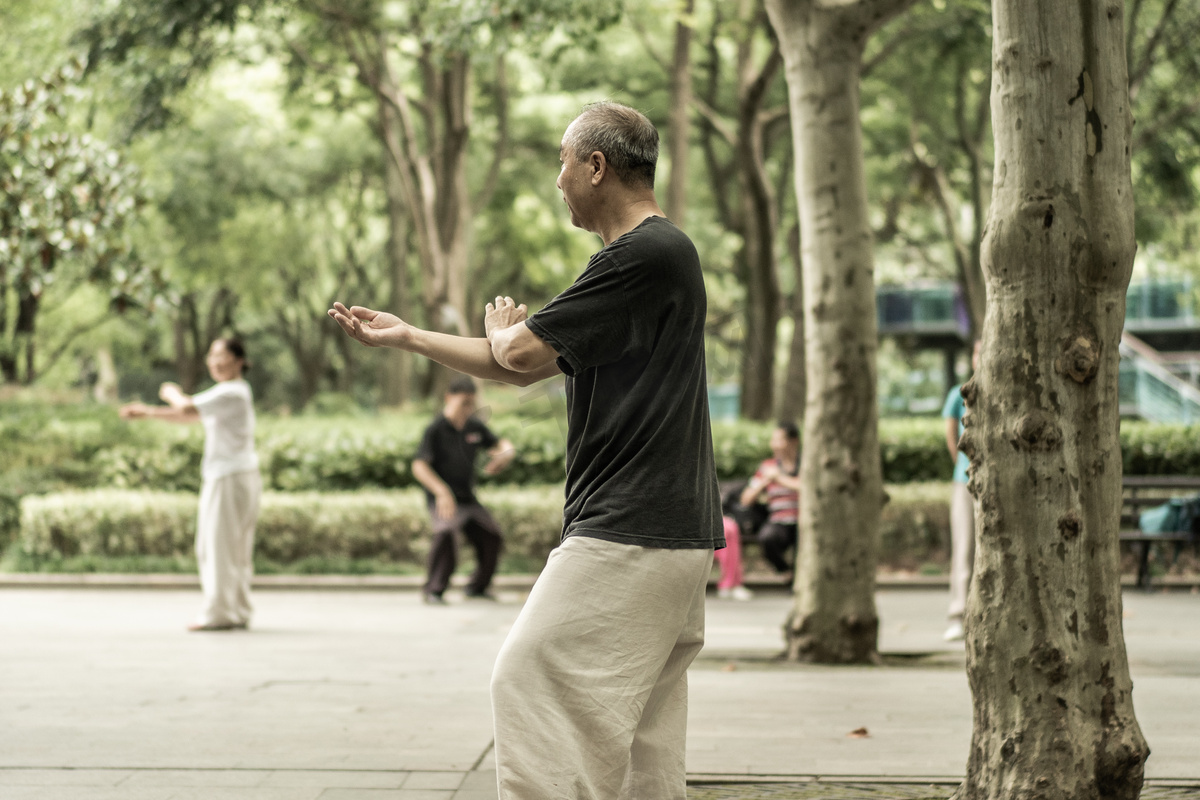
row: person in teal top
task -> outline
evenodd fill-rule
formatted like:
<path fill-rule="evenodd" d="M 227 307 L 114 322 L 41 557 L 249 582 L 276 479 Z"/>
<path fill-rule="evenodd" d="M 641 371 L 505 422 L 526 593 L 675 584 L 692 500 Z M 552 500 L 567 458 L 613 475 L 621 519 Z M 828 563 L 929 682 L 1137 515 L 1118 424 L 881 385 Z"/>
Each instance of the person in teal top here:
<path fill-rule="evenodd" d="M 975 545 L 973 500 L 968 489 L 970 459 L 957 448 L 964 428 L 962 421 L 966 413 L 960 384 L 950 389 L 943 407 L 942 415 L 945 421 L 945 432 L 947 448 L 955 464 L 950 512 L 951 544 L 949 624 L 944 636 L 947 641 L 961 640 L 964 636 L 963 622 L 968 590 L 972 574 Z M 981 347 L 981 343 L 976 341 L 972 356 L 972 370 L 978 370 Z"/>

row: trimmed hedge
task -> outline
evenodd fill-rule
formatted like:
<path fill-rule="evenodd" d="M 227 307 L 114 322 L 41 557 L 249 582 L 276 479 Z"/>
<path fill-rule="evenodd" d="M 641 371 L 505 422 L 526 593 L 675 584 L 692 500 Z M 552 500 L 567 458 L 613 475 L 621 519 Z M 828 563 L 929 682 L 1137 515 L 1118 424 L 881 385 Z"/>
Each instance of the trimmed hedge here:
<path fill-rule="evenodd" d="M 21 568 L 52 571 L 56 563 L 79 556 L 118 558 L 141 556 L 163 559 L 191 558 L 194 549 L 197 497 L 192 493 L 105 489 L 30 496 L 22 500 L 20 532 L 15 546 Z M 423 492 L 412 490 L 333 493 L 264 493 L 256 533 L 256 556 L 277 564 L 294 564 L 308 559 L 349 560 L 373 559 L 386 563 L 423 563 L 428 553 L 430 525 Z M 479 492 L 481 501 L 488 505 L 504 531 L 508 548 L 530 558 L 543 561 L 560 537 L 562 487 L 500 487 Z"/>
<path fill-rule="evenodd" d="M 106 489 L 57 493 L 25 498 L 21 505 L 21 531 L 15 547 L 20 569 L 53 571 L 67 561 L 80 558 L 115 559 L 144 558 L 155 564 L 190 563 L 194 544 L 196 496 L 190 493 Z M 256 540 L 256 558 L 279 565 L 295 565 L 310 561 L 336 564 L 372 560 L 383 566 L 399 564 L 422 565 L 428 553 L 430 526 L 423 495 L 416 489 L 343 493 L 264 493 Z M 881 560 L 916 564 L 943 560 L 948 536 L 949 485 L 938 483 L 888 487 L 893 499 L 885 508 L 881 530 Z M 561 485 L 530 487 L 496 487 L 480 490 L 480 499 L 490 508 L 505 533 L 506 553 L 536 572 L 559 540 L 563 497 Z"/>
<path fill-rule="evenodd" d="M 384 417 L 367 423 L 313 420 L 307 427 L 262 424 L 257 444 L 266 485 L 277 491 L 350 491 L 367 488 L 403 488 L 417 485 L 409 467 L 424 425 L 424 420 Z M 124 488 L 146 486 L 167 490 L 198 490 L 203 437 L 199 431 L 172 429 L 160 432 L 161 440 L 149 447 L 142 442 L 119 444 L 95 454 L 93 458 L 95 484 Z M 950 479 L 951 469 L 938 421 L 906 420 L 881 424 L 881 445 L 885 482 Z M 565 477 L 565 438 L 553 421 L 527 425 L 517 418 L 491 422 L 494 431 L 513 442 L 519 456 L 499 477 L 480 476 L 481 485 L 492 483 L 541 484 L 561 482 Z M 768 453 L 772 424 L 740 421 L 713 425 L 714 450 L 719 476 L 722 480 L 750 476 Z"/>

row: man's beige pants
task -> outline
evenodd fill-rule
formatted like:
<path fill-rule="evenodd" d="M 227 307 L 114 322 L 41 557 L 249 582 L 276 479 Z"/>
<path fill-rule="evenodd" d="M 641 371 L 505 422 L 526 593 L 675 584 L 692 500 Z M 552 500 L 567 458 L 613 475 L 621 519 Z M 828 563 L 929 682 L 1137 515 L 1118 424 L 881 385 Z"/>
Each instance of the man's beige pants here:
<path fill-rule="evenodd" d="M 498 656 L 491 682 L 498 786 L 501 800 L 684 800 L 687 705 L 687 668 L 703 645 L 705 591 L 712 564 L 712 549 L 656 549 L 573 535 L 553 551 Z"/>
<path fill-rule="evenodd" d="M 253 553 L 255 529 L 261 494 L 261 477 L 257 471 L 237 473 L 202 482 L 198 513 L 196 549 L 203 600 L 203 606 L 197 622 L 202 625 L 247 625 L 251 616 L 250 589 L 253 572 Z"/>

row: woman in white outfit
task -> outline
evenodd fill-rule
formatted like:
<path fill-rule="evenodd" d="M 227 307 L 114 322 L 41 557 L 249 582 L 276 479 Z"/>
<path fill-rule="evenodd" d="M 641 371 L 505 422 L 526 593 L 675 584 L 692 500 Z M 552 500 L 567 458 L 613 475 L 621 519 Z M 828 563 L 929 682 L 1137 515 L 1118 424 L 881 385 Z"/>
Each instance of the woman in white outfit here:
<path fill-rule="evenodd" d="M 164 383 L 158 392 L 167 407 L 133 403 L 120 408 L 124 419 L 150 418 L 183 423 L 202 422 L 206 435 L 202 469 L 202 483 L 198 513 L 196 552 L 204 600 L 202 611 L 190 631 L 222 631 L 247 628 L 252 610 L 249 597 L 253 566 L 252 561 L 255 528 L 261 492 L 261 481 L 254 444 L 255 418 L 251 388 L 241 375 L 248 369 L 243 345 L 236 338 L 215 339 L 206 355 L 206 365 L 216 386 L 190 397 L 176 383 Z"/>

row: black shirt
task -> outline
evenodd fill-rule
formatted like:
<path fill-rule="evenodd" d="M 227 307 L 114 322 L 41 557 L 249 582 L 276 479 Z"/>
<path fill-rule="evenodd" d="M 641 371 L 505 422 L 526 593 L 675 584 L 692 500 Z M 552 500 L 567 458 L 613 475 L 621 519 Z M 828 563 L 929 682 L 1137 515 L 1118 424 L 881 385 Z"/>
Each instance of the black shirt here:
<path fill-rule="evenodd" d="M 703 332 L 706 316 L 706 296 L 698 255 L 689 238 L 665 218 L 651 217 L 594 255 L 577 281 L 526 322 L 529 328 L 559 353 L 558 365 L 566 375 L 568 416 L 566 497 L 563 536 L 583 535 L 615 542 L 662 548 L 718 548 L 724 546 L 710 425 Z"/>
<path fill-rule="evenodd" d="M 426 462 L 453 492 L 457 503 L 474 503 L 475 459 L 479 448 L 490 449 L 500 441 L 481 421 L 474 417 L 469 417 L 461 432 L 443 415 L 439 414 L 425 430 L 415 458 Z M 427 500 L 433 502 L 433 495 L 426 489 Z"/>

